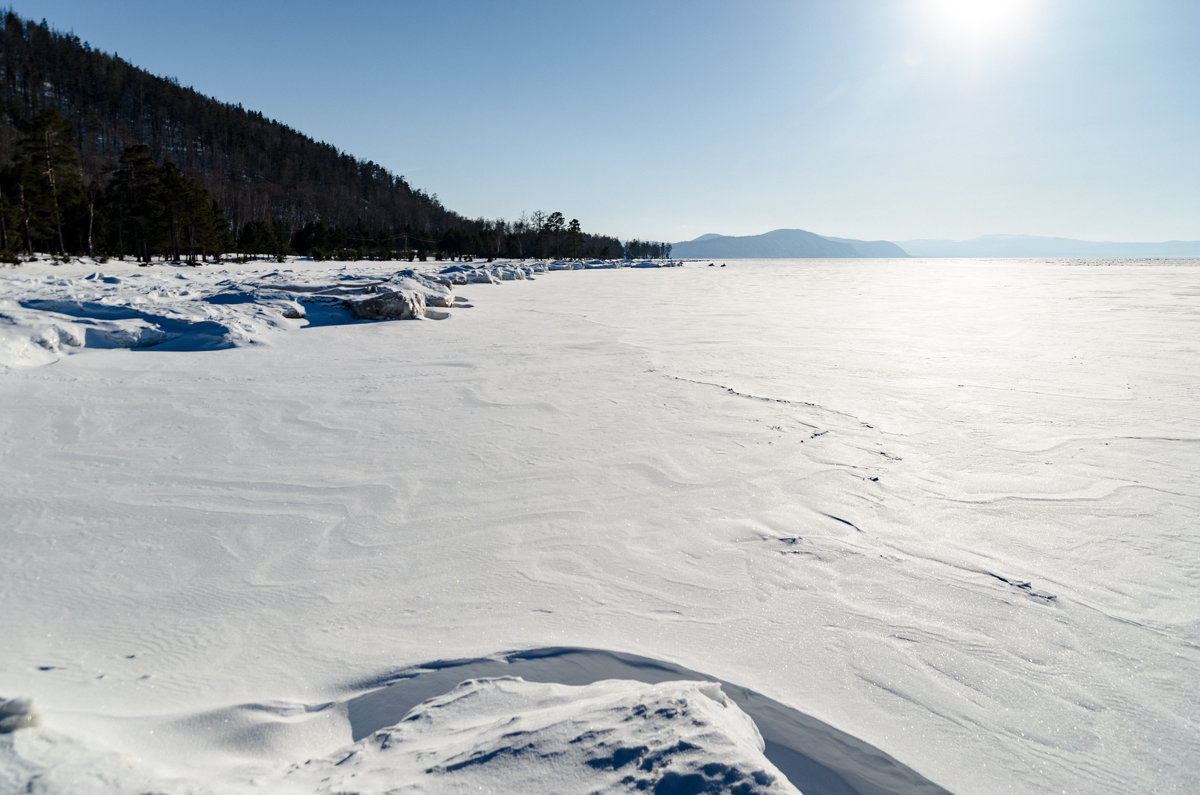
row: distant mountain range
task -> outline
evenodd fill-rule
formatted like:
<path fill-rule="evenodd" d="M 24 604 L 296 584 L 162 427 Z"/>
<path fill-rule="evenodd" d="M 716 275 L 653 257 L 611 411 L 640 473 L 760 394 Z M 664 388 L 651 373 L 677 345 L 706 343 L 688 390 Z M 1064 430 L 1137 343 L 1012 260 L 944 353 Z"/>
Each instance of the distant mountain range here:
<path fill-rule="evenodd" d="M 1012 258 L 1035 257 L 1104 258 L 1143 257 L 1200 257 L 1200 241 L 1134 242 L 1096 242 L 1054 237 L 1010 235 L 989 235 L 963 241 L 933 240 L 903 240 L 898 244 L 910 255 L 916 257 L 983 257 Z"/>
<path fill-rule="evenodd" d="M 1051 258 L 1200 257 L 1200 241 L 1134 242 L 1094 242 L 1063 238 L 1013 235 L 990 235 L 962 241 L 923 239 L 894 242 L 882 241 L 865 241 L 823 236 L 797 229 L 782 229 L 755 236 L 730 236 L 706 234 L 692 240 L 672 244 L 672 255 L 683 259 L 790 258 L 890 258 L 915 257 L 1014 258 Z"/>
<path fill-rule="evenodd" d="M 884 241 L 862 241 L 822 236 L 799 229 L 781 229 L 759 235 L 739 237 L 707 234 L 690 241 L 674 243 L 671 248 L 672 256 L 685 259 L 726 258 L 855 258 L 906 257 L 907 253 L 896 244 Z"/>

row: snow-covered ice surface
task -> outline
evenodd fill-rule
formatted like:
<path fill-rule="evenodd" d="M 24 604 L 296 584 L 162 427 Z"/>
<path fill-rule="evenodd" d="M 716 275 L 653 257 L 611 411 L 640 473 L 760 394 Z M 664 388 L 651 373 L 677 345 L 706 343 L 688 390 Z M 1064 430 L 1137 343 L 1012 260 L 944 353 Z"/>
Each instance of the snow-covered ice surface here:
<path fill-rule="evenodd" d="M 0 638 L 0 721 L 0 791 L 111 792 L 440 791 L 482 787 L 576 791 L 630 788 L 652 774 L 684 791 L 787 791 L 781 771 L 807 793 L 928 789 L 921 776 L 955 792 L 1191 792 L 1200 773 L 1200 478 L 1200 262 L 773 261 L 542 275 L 508 266 L 435 280 L 395 263 L 224 266 L 30 265 L 0 270 Z M 357 322 L 353 305 L 383 296 L 444 322 Z M 536 275 L 521 285 L 470 284 Z"/>

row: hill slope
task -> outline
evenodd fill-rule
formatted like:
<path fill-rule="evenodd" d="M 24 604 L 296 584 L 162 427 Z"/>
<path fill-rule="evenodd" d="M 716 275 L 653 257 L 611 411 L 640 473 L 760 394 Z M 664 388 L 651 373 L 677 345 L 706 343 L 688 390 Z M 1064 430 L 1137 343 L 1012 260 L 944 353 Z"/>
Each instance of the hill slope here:
<path fill-rule="evenodd" d="M 0 157 L 11 159 L 21 126 L 43 109 L 54 108 L 75 127 L 84 175 L 95 180 L 112 171 L 121 152 L 133 144 L 147 144 L 156 162 L 173 161 L 184 174 L 197 180 L 218 200 L 235 229 L 250 221 L 282 221 L 294 228 L 313 220 L 345 227 L 361 221 L 368 227 L 441 228 L 464 220 L 375 163 L 361 161 L 240 106 L 223 103 L 135 67 L 120 58 L 91 48 L 74 36 L 61 34 L 8 12 L 0 35 Z"/>
<path fill-rule="evenodd" d="M 242 245 L 243 231 L 253 225 L 256 237 L 272 237 L 270 251 L 349 248 L 380 251 L 414 249 L 483 256 L 648 256 L 659 244 L 632 241 L 633 252 L 614 237 L 589 234 L 559 213 L 535 212 L 533 220 L 513 223 L 467 219 L 376 163 L 360 160 L 253 111 L 206 97 L 174 80 L 156 76 L 45 25 L 27 21 L 8 10 L 0 28 L 0 166 L 25 157 L 32 128 L 52 110 L 65 119 L 74 154 L 71 170 L 81 190 L 96 184 L 98 196 L 109 185 L 123 153 L 141 144 L 155 163 L 173 163 L 184 177 L 195 181 L 216 200 L 232 238 Z M 82 232 L 73 237 L 59 233 L 57 250 L 80 251 Z M 60 208 L 55 197 L 55 215 L 66 217 L 70 208 Z M 12 198 L 4 192 L 0 204 Z"/>

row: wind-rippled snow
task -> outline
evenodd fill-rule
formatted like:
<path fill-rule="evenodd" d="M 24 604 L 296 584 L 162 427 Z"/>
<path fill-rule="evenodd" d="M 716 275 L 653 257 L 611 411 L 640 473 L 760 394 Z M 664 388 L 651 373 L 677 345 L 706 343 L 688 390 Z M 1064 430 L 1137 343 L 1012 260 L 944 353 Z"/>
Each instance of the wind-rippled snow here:
<path fill-rule="evenodd" d="M 438 660 L 485 658 L 513 650 L 572 646 L 647 656 L 745 687 L 851 735 L 953 791 L 1188 791 L 1200 773 L 1200 551 L 1193 518 L 1200 514 L 1200 354 L 1200 262 L 874 261 L 733 262 L 729 267 L 546 274 L 524 284 L 459 284 L 445 322 L 345 323 L 284 316 L 283 296 L 231 349 L 124 350 L 125 338 L 42 367 L 13 366 L 0 376 L 0 508 L 5 554 L 0 563 L 0 697 L 34 699 L 41 725 L 0 736 L 7 781 L 64 781 L 78 791 L 263 790 L 292 765 L 329 757 L 354 741 L 342 704 L 392 672 Z M 28 279 L 132 278 L 114 266 L 0 270 L 0 311 L 27 330 L 32 312 L 62 310 L 27 294 Z M 216 270 L 141 269 L 164 292 L 212 284 Z M 57 336 L 5 356 L 60 355 L 78 321 L 48 318 Z M 228 300 L 204 311 L 240 313 L 255 305 Z M 334 272 L 310 264 L 312 283 L 329 284 Z"/>

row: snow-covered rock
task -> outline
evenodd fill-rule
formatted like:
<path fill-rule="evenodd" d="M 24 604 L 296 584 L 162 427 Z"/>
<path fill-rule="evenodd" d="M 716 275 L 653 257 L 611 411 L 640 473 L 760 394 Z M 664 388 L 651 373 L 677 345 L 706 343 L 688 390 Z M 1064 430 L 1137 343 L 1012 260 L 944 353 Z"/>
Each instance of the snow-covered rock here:
<path fill-rule="evenodd" d="M 454 303 L 454 295 L 452 287 L 434 278 L 410 269 L 400 271 L 390 280 L 386 283 L 389 288 L 396 291 L 407 290 L 421 295 L 428 306 L 450 308 Z"/>
<path fill-rule="evenodd" d="M 361 320 L 402 320 L 420 318 L 425 315 L 426 304 L 423 294 L 408 291 L 390 291 L 373 297 L 359 300 L 347 300 L 346 305 L 354 317 Z"/>

